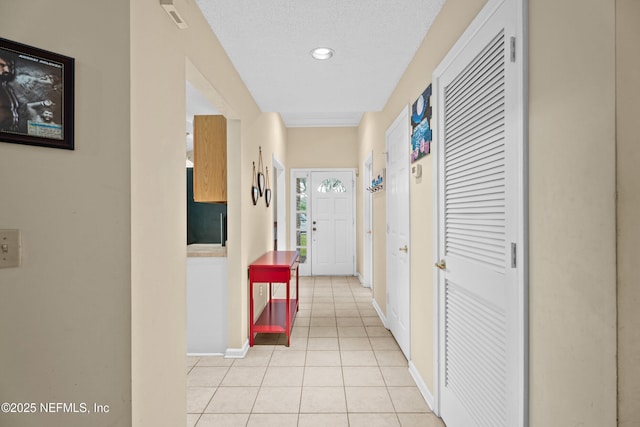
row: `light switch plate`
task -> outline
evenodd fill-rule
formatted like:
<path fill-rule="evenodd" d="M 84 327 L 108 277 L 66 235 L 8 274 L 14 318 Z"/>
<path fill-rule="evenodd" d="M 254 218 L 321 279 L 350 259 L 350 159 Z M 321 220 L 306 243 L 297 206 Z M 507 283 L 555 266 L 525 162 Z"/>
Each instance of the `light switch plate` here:
<path fill-rule="evenodd" d="M 0 232 L 0 268 L 17 267 L 20 265 L 20 234 L 19 230 L 2 229 Z"/>
<path fill-rule="evenodd" d="M 416 178 L 420 178 L 422 174 L 422 165 L 420 164 L 414 164 L 411 168 L 412 175 Z"/>

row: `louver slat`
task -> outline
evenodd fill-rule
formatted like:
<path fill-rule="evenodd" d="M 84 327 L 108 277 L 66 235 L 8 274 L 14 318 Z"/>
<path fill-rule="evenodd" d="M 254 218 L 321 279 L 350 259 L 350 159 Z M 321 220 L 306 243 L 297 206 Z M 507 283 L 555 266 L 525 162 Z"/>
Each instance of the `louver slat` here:
<path fill-rule="evenodd" d="M 453 126 L 458 126 L 462 124 L 467 124 L 464 117 L 467 116 L 481 105 L 484 110 L 488 112 L 493 112 L 499 109 L 503 102 L 504 95 L 496 91 L 497 88 L 503 87 L 504 83 L 504 78 L 500 78 L 493 81 L 489 81 L 485 87 L 476 95 L 480 97 L 472 101 L 461 103 L 450 109 L 451 115 L 446 117 L 446 122 Z M 487 113 L 486 116 L 491 117 L 492 113 Z"/>
<path fill-rule="evenodd" d="M 504 34 L 500 33 L 460 75 L 445 88 L 444 151 L 445 162 L 444 191 L 445 196 L 444 217 L 445 253 L 503 274 L 507 264 L 505 227 L 506 223 L 505 175 Z M 506 345 L 507 341 L 506 315 L 502 310 L 462 287 L 445 280 L 445 384 L 458 398 L 478 427 L 506 427 L 507 373 Z"/>
<path fill-rule="evenodd" d="M 504 147 L 501 145 L 482 151 L 476 152 L 474 157 L 470 157 L 451 163 L 451 170 L 445 173 L 445 178 L 450 185 L 456 185 L 461 182 L 468 181 L 475 178 L 494 176 L 499 176 L 504 173 L 504 164 L 505 160 L 503 151 Z"/>
<path fill-rule="evenodd" d="M 465 159 L 466 158 L 473 155 L 475 150 L 489 150 L 493 148 L 497 145 L 501 144 L 501 129 L 499 128 L 495 130 L 490 130 L 490 132 L 484 135 L 472 134 L 467 135 L 468 140 L 461 144 L 459 149 L 452 147 L 448 154 L 448 158 L 446 159 L 453 161 L 459 158 Z"/>
<path fill-rule="evenodd" d="M 506 318 L 504 313 L 486 302 L 479 299 L 448 280 L 445 285 L 445 320 L 447 325 L 445 355 L 446 361 L 445 384 L 460 397 L 460 401 L 473 416 L 479 426 L 483 427 L 506 426 L 506 415 L 503 403 L 506 399 L 506 354 L 504 350 L 506 346 Z"/>
<path fill-rule="evenodd" d="M 503 52 L 504 36 L 500 33 L 473 63 L 445 88 L 445 159 L 447 166 L 445 176 L 445 253 L 479 263 L 499 272 L 504 272 L 506 262 L 505 243 L 505 196 L 504 109 L 504 57 Z M 473 234 L 473 239 L 463 238 L 468 233 Z"/>

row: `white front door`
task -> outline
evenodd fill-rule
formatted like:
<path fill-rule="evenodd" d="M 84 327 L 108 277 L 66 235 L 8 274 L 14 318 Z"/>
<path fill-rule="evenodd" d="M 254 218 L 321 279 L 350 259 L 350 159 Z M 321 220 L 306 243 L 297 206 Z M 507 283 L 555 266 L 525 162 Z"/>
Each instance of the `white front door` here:
<path fill-rule="evenodd" d="M 511 44 L 522 46 L 519 2 L 511 0 L 491 0 L 434 73 L 438 197 L 437 208 L 438 230 L 438 266 L 439 382 L 440 414 L 448 427 L 520 427 L 526 425 L 525 303 L 524 227 L 523 118 L 523 52 L 512 51 Z"/>
<path fill-rule="evenodd" d="M 386 132 L 386 145 L 388 156 L 385 182 L 387 213 L 387 313 L 387 325 L 408 360 L 410 360 L 410 230 L 409 203 L 409 148 L 410 144 L 409 129 L 409 111 L 406 107 Z"/>
<path fill-rule="evenodd" d="M 355 262 L 354 239 L 355 222 L 354 217 L 354 173 L 350 171 L 311 171 L 311 186 L 309 190 L 311 197 L 311 211 L 312 263 L 311 267 L 312 275 L 353 275 Z"/>

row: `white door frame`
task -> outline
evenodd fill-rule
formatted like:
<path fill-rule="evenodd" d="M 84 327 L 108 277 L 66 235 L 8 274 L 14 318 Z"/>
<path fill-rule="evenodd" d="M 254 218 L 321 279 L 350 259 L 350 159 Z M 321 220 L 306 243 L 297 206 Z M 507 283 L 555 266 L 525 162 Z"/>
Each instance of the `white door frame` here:
<path fill-rule="evenodd" d="M 373 289 L 373 208 L 373 200 L 372 193 L 366 189 L 371 186 L 371 182 L 373 178 L 373 151 L 370 152 L 363 164 L 363 176 L 362 180 L 363 192 L 363 272 L 362 282 L 363 286 Z"/>
<path fill-rule="evenodd" d="M 521 381 L 517 391 L 523 397 L 519 403 L 518 411 L 522 426 L 528 426 L 528 402 L 529 398 L 528 361 L 529 350 L 528 345 L 528 183 L 528 95 L 527 91 L 528 71 L 527 35 L 528 5 L 527 0 L 489 0 L 433 73 L 433 122 L 438 124 L 441 100 L 439 99 L 440 77 L 445 69 L 473 38 L 475 34 L 503 1 L 515 1 L 518 19 L 516 24 L 515 51 L 519 61 L 519 82 L 518 93 L 520 109 L 518 113 L 517 133 L 521 138 L 522 145 L 518 147 L 518 162 L 519 178 L 516 184 L 519 192 L 518 231 L 519 245 L 516 256 L 516 264 L 520 266 L 517 279 L 520 292 L 519 308 L 521 315 L 517 328 L 521 331 L 520 356 L 524 362 L 520 374 Z M 439 286 L 440 270 L 434 268 L 434 292 L 433 297 L 434 319 L 434 405 L 432 409 L 435 415 L 440 415 L 441 393 L 440 385 L 444 366 L 440 356 L 441 352 L 441 309 L 440 302 L 442 297 Z M 434 258 L 433 262 L 437 263 L 444 256 L 440 252 L 439 242 L 442 237 L 439 226 L 443 213 L 439 208 L 439 196 L 443 180 L 440 175 L 442 166 L 439 161 L 439 134 L 435 131 L 432 152 L 435 162 L 433 173 L 434 190 L 433 195 L 434 223 Z"/>
<path fill-rule="evenodd" d="M 286 250 L 286 233 L 287 229 L 286 224 L 286 193 L 285 170 L 283 165 L 273 153 L 272 158 L 272 165 L 274 178 L 276 178 L 276 183 L 277 187 L 275 193 L 275 198 L 274 203 L 277 213 L 276 221 L 278 226 L 276 235 L 277 239 L 277 250 Z"/>
<path fill-rule="evenodd" d="M 312 214 L 312 206 L 310 182 L 312 172 L 351 172 L 352 180 L 352 207 L 353 223 L 351 240 L 354 252 L 353 259 L 353 263 L 351 275 L 355 277 L 356 273 L 355 247 L 356 249 L 356 195 L 355 176 L 356 168 L 291 168 L 290 173 L 291 182 L 290 191 L 290 248 L 296 248 L 296 206 L 295 201 L 296 194 L 295 181 L 295 177 L 303 174 L 307 174 L 307 186 L 308 192 L 307 211 L 309 226 Z M 307 257 L 308 271 L 306 275 L 313 274 L 311 244 L 311 235 L 308 228 L 307 233 Z M 301 264 L 300 274 L 304 276 Z"/>

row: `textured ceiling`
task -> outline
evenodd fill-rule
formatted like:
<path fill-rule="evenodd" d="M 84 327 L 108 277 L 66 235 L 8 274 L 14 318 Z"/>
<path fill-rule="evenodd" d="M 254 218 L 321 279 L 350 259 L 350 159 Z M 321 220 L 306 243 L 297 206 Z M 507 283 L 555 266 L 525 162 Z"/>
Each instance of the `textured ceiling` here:
<path fill-rule="evenodd" d="M 287 127 L 320 126 L 357 126 L 363 112 L 382 109 L 423 39 L 445 0 L 195 0 L 260 108 L 263 112 L 280 112 Z M 316 47 L 329 47 L 335 50 L 335 56 L 329 61 L 319 61 L 312 58 L 309 52 Z"/>

